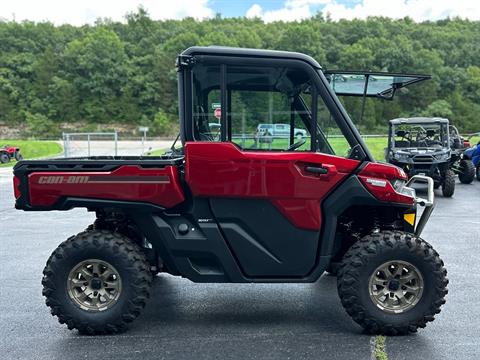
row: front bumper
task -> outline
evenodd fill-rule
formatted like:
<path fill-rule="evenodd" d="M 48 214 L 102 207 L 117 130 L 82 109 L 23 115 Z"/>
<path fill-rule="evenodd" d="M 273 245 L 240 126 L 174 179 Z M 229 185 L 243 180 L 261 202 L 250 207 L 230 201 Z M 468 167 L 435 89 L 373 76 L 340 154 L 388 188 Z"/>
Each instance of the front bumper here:
<path fill-rule="evenodd" d="M 434 182 L 432 178 L 427 176 L 419 175 L 413 175 L 405 186 L 409 187 L 415 183 L 420 183 L 427 184 L 427 199 L 419 197 L 415 197 L 415 204 L 425 207 L 423 212 L 415 227 L 415 235 L 420 236 L 426 224 L 430 217 L 435 205 L 434 198 Z"/>

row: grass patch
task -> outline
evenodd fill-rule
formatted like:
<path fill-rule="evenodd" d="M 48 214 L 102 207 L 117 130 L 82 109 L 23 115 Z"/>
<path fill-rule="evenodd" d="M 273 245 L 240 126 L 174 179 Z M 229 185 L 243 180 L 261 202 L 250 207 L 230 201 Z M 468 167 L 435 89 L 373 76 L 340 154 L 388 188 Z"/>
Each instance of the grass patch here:
<path fill-rule="evenodd" d="M 473 146 L 477 144 L 480 140 L 480 136 L 476 136 L 472 137 L 469 141 L 470 141 L 470 145 Z"/>
<path fill-rule="evenodd" d="M 63 150 L 62 146 L 56 142 L 50 141 L 23 140 L 0 140 L 0 147 L 7 145 L 15 146 L 20 148 L 20 152 L 24 159 L 33 159 L 37 158 L 48 157 L 60 154 Z M 0 165 L 0 167 L 7 167 L 15 165 L 16 162 L 13 158 L 10 162 Z"/>
<path fill-rule="evenodd" d="M 385 336 L 376 336 L 375 340 L 375 344 L 374 351 L 375 360 L 388 360 L 388 356 L 386 352 L 385 347 L 386 340 Z"/>
<path fill-rule="evenodd" d="M 144 154 L 146 156 L 160 156 L 164 154 L 164 153 L 170 149 L 167 148 L 162 148 L 164 149 L 159 149 L 153 150 Z"/>

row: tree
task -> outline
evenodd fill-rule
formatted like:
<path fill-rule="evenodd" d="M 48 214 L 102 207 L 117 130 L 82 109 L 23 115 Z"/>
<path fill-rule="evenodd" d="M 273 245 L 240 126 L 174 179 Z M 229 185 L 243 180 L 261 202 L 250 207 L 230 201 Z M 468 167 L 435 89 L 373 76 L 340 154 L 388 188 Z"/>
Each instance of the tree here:
<path fill-rule="evenodd" d="M 158 21 L 152 19 L 144 8 L 140 7 L 127 15 L 125 23 L 100 18 L 93 26 L 76 27 L 69 25 L 56 26 L 47 22 L 0 22 L 0 121 L 16 126 L 27 120 L 27 114 L 42 115 L 59 127 L 66 122 L 81 121 L 95 124 L 105 122 L 125 123 L 135 126 L 143 121 L 169 123 L 173 128 L 177 121 L 177 91 L 175 59 L 182 50 L 195 45 L 220 45 L 300 51 L 312 56 L 327 69 L 367 70 L 432 74 L 432 80 L 398 92 L 393 102 L 367 100 L 361 131 L 379 131 L 386 128 L 386 120 L 403 115 L 414 116 L 421 114 L 452 114 L 450 120 L 463 131 L 480 130 L 479 104 L 480 94 L 480 48 L 478 38 L 480 22 L 451 19 L 418 23 L 408 18 L 396 20 L 376 17 L 335 22 L 320 13 L 311 18 L 300 21 L 264 23 L 261 19 L 225 18 L 220 15 L 201 21 L 192 18 Z M 361 102 L 357 99 L 341 99 L 356 121 L 361 110 Z M 159 131 L 167 127 L 158 125 Z"/>
<path fill-rule="evenodd" d="M 422 116 L 431 117 L 440 117 L 444 118 L 451 119 L 453 114 L 451 105 L 445 100 L 437 100 L 433 102 L 423 111 L 421 113 Z"/>
<path fill-rule="evenodd" d="M 99 28 L 82 38 L 74 40 L 68 44 L 65 50 L 65 65 L 68 76 L 77 90 L 81 100 L 80 107 L 80 114 L 90 120 L 104 122 L 119 116 L 118 108 L 128 76 L 127 59 L 124 49 L 124 44 L 114 32 L 103 28 Z"/>

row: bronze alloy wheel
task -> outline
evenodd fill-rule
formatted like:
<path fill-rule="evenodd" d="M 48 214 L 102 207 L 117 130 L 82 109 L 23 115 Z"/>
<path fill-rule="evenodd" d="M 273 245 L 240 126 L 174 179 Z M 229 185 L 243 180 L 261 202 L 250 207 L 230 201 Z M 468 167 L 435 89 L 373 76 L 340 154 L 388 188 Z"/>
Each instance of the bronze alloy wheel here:
<path fill-rule="evenodd" d="M 110 264 L 104 261 L 96 259 L 87 259 L 76 265 L 70 272 L 67 279 L 67 288 L 70 299 L 75 302 L 78 306 L 84 310 L 93 312 L 106 310 L 112 307 L 118 299 L 122 290 L 122 284 L 120 276 L 117 270 Z"/>
<path fill-rule="evenodd" d="M 380 265 L 373 273 L 370 277 L 369 282 L 369 294 L 371 299 L 376 306 L 385 312 L 398 314 L 408 311 L 416 305 L 422 297 L 424 285 L 423 277 L 417 268 L 411 264 L 405 261 L 393 260 Z"/>

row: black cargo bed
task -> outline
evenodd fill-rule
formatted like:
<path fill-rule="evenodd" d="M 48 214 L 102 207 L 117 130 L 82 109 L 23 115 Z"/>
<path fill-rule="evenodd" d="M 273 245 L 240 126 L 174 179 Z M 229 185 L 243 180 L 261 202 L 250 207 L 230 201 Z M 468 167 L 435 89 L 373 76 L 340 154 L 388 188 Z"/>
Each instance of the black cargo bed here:
<path fill-rule="evenodd" d="M 184 156 L 174 155 L 176 156 L 101 156 L 83 157 L 59 158 L 32 160 L 23 160 L 18 162 L 14 167 L 14 174 L 33 171 L 106 171 L 110 171 L 120 166 L 127 165 L 138 165 L 144 168 L 155 168 L 167 166 L 180 166 L 183 162 Z"/>

